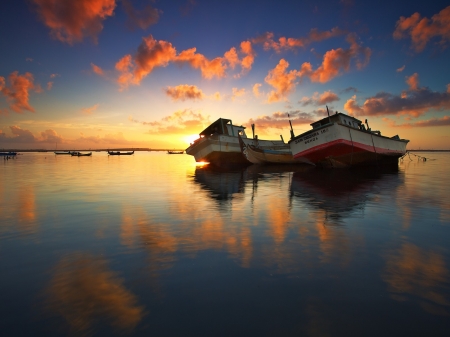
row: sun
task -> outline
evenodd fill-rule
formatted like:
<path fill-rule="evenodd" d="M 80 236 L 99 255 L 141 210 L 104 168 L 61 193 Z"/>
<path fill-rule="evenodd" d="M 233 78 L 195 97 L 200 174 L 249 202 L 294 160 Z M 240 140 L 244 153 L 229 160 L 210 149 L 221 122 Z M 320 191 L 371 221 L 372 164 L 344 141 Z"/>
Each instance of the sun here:
<path fill-rule="evenodd" d="M 182 138 L 183 141 L 189 144 L 193 143 L 195 140 L 199 138 L 199 135 L 197 134 L 192 134 L 194 135 L 189 135 Z"/>

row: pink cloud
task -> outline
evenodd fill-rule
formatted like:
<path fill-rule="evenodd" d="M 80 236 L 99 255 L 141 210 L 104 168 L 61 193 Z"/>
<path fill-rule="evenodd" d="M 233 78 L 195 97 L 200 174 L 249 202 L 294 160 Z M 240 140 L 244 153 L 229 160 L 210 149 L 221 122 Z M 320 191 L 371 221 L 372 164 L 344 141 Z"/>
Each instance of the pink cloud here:
<path fill-rule="evenodd" d="M 357 103 L 355 95 L 344 104 L 344 109 L 353 114 L 363 116 L 405 115 L 417 117 L 430 110 L 441 110 L 450 109 L 450 92 L 435 92 L 426 87 L 422 88 L 417 87 L 416 89 L 404 91 L 401 95 L 395 95 L 384 92 L 379 93 L 372 97 L 367 98 L 362 106 Z"/>
<path fill-rule="evenodd" d="M 312 104 L 317 106 L 326 104 L 331 103 L 335 101 L 339 101 L 340 99 L 337 94 L 336 94 L 330 90 L 326 91 L 319 95 L 319 93 L 315 92 L 312 97 L 303 97 L 300 102 L 304 106 Z"/>
<path fill-rule="evenodd" d="M 180 101 L 191 100 L 202 100 L 204 96 L 203 92 L 194 85 L 190 85 L 184 84 L 186 85 L 179 85 L 175 87 L 170 87 L 170 86 L 165 89 L 166 94 L 170 97 L 175 101 L 182 100 Z"/>
<path fill-rule="evenodd" d="M 138 27 L 144 30 L 146 30 L 148 27 L 157 23 L 159 19 L 159 15 L 160 11 L 158 9 L 154 8 L 150 5 L 147 5 L 144 9 L 140 10 L 135 9 L 132 4 L 130 0 L 122 0 L 122 4 L 125 11 L 128 17 L 128 24 L 132 27 Z"/>
<path fill-rule="evenodd" d="M 278 64 L 274 69 L 270 70 L 268 74 L 265 79 L 265 82 L 272 86 L 275 90 L 271 91 L 268 96 L 268 102 L 270 103 L 279 101 L 286 98 L 288 94 L 292 93 L 295 89 L 296 85 L 296 80 L 298 75 L 298 71 L 294 70 L 288 72 L 286 71 L 289 65 L 288 61 L 281 59 Z"/>
<path fill-rule="evenodd" d="M 259 133 L 262 129 L 262 133 L 266 133 L 272 129 L 280 129 L 280 130 L 289 128 L 289 119 L 293 125 L 310 124 L 314 122 L 316 119 L 314 115 L 310 113 L 302 112 L 298 110 L 297 111 L 283 112 L 276 112 L 269 116 L 265 115 L 259 116 L 255 119 L 250 119 L 247 123 L 243 124 L 249 128 L 250 128 L 251 124 L 255 124 L 256 133 Z"/>
<path fill-rule="evenodd" d="M 412 48 L 417 52 L 422 52 L 430 40 L 436 37 L 440 37 L 441 39 L 440 43 L 443 45 L 450 40 L 450 6 L 448 6 L 430 19 L 423 17 L 417 12 L 407 18 L 401 16 L 396 24 L 396 28 L 393 34 L 394 39 L 401 39 L 410 36 L 412 41 Z"/>
<path fill-rule="evenodd" d="M 48 83 L 47 81 L 47 90 L 51 90 L 53 86 L 53 82 L 49 81 Z"/>
<path fill-rule="evenodd" d="M 71 1 L 49 0 L 32 0 L 37 6 L 37 11 L 41 19 L 50 30 L 51 36 L 56 39 L 69 44 L 82 41 L 86 35 L 90 37 L 97 44 L 97 37 L 103 28 L 102 22 L 108 17 L 112 16 L 116 5 L 115 0 L 83 0 Z"/>
<path fill-rule="evenodd" d="M 403 65 L 403 66 L 395 70 L 398 72 L 402 72 L 405 68 L 405 65 Z"/>
<path fill-rule="evenodd" d="M 445 116 L 441 118 L 433 118 L 426 120 L 417 121 L 413 123 L 396 124 L 395 122 L 387 118 L 382 119 L 387 122 L 388 122 L 391 127 L 402 127 L 406 128 L 419 127 L 430 127 L 449 126 L 450 124 L 450 116 Z"/>
<path fill-rule="evenodd" d="M 39 92 L 42 91 L 41 87 L 34 84 L 34 79 L 32 74 L 27 72 L 23 75 L 19 75 L 17 70 L 9 75 L 8 80 L 10 85 L 8 87 L 6 84 L 5 78 L 0 76 L 0 90 L 7 100 L 8 100 L 10 109 L 18 113 L 22 113 L 25 109 L 31 112 L 35 112 L 34 108 L 29 104 L 29 91 L 34 89 Z"/>

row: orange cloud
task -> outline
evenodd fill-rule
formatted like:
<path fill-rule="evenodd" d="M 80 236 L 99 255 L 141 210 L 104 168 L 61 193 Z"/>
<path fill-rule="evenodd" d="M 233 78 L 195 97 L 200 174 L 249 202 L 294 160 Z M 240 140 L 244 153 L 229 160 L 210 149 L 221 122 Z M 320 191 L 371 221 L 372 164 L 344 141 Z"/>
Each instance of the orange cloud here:
<path fill-rule="evenodd" d="M 100 76 L 103 76 L 104 74 L 104 73 L 103 69 L 96 65 L 92 63 L 91 62 L 91 67 L 94 73 Z"/>
<path fill-rule="evenodd" d="M 395 70 L 398 72 L 402 72 L 405 68 L 405 65 L 403 65 L 403 66 Z"/>
<path fill-rule="evenodd" d="M 29 91 L 33 89 L 41 91 L 40 86 L 35 86 L 34 79 L 32 74 L 28 72 L 23 75 L 19 75 L 17 70 L 9 75 L 8 80 L 10 84 L 9 86 L 6 86 L 5 78 L 0 76 L 0 91 L 6 98 L 8 100 L 10 109 L 18 113 L 22 113 L 24 109 L 31 112 L 35 112 L 34 108 L 29 104 Z"/>
<path fill-rule="evenodd" d="M 242 60 L 241 65 L 244 73 L 250 70 L 254 61 L 255 55 L 255 53 L 252 47 L 252 45 L 250 41 L 243 41 L 245 42 L 241 42 L 241 48 L 242 52 L 246 55 Z"/>
<path fill-rule="evenodd" d="M 51 36 L 56 39 L 71 44 L 77 42 L 81 42 L 85 36 L 90 36 L 95 43 L 97 43 L 97 36 L 103 28 L 102 22 L 109 16 L 112 16 L 116 5 L 115 0 L 84 0 L 70 1 L 48 0 L 32 0 L 37 6 L 37 11 L 41 19 L 50 30 Z"/>
<path fill-rule="evenodd" d="M 197 99 L 202 100 L 204 96 L 203 92 L 194 85 L 189 85 L 185 84 L 183 85 L 179 85 L 175 87 L 170 87 L 169 85 L 165 91 L 168 96 L 172 98 L 172 100 L 177 101 L 179 100 L 184 101 L 190 99 L 195 100 Z"/>
<path fill-rule="evenodd" d="M 183 51 L 176 57 L 175 61 L 178 63 L 188 63 L 192 68 L 196 69 L 200 69 L 203 77 L 207 79 L 210 79 L 214 77 L 221 78 L 225 77 L 225 70 L 227 66 L 225 65 L 226 57 L 217 57 L 212 60 L 208 60 L 204 55 L 196 53 L 196 48 L 192 48 L 187 50 Z"/>
<path fill-rule="evenodd" d="M 341 35 L 346 32 L 336 27 L 328 31 L 320 32 L 315 28 L 311 30 L 307 37 L 296 38 L 292 38 L 280 37 L 277 42 L 274 39 L 274 35 L 272 32 L 268 32 L 251 40 L 256 44 L 263 44 L 264 50 L 268 50 L 272 49 L 276 52 L 279 53 L 285 50 L 292 50 L 298 48 L 304 47 L 312 42 L 316 42 L 320 41 Z"/>
<path fill-rule="evenodd" d="M 235 47 L 233 47 L 223 55 L 225 56 L 224 57 L 229 64 L 231 69 L 234 69 L 239 62 L 239 58 Z"/>
<path fill-rule="evenodd" d="M 274 69 L 270 70 L 264 81 L 276 89 L 270 92 L 268 96 L 268 102 L 270 103 L 279 101 L 286 98 L 286 96 L 295 90 L 296 84 L 296 79 L 298 75 L 298 71 L 294 70 L 287 72 L 286 71 L 289 65 L 288 61 L 281 59 L 278 64 Z"/>
<path fill-rule="evenodd" d="M 94 110 L 95 112 L 99 106 L 99 104 L 95 104 L 94 106 L 86 108 L 83 108 L 81 109 L 84 114 L 89 115 L 93 114 Z"/>
<path fill-rule="evenodd" d="M 28 130 L 26 130 L 14 125 L 15 126 L 10 126 L 10 130 L 13 135 L 12 137 L 8 137 L 5 133 L 0 133 L 2 143 L 25 143 L 29 144 L 48 143 L 53 144 L 57 143 L 61 143 L 64 141 L 62 137 L 57 134 L 57 132 L 51 129 L 40 132 L 39 136 L 34 136 L 33 133 Z"/>
<path fill-rule="evenodd" d="M 350 43 L 350 48 L 346 50 L 340 48 L 327 51 L 324 56 L 322 64 L 315 70 L 312 69 L 311 63 L 307 62 L 303 63 L 300 69 L 299 74 L 300 77 L 308 77 L 313 82 L 325 83 L 337 76 L 340 75 L 341 71 L 349 71 L 351 59 L 356 59 L 357 68 L 360 69 L 366 65 L 369 61 L 371 54 L 370 48 L 361 46 L 357 43 L 355 34 L 349 34 L 346 41 Z M 364 58 L 361 60 L 361 56 Z"/>
<path fill-rule="evenodd" d="M 418 90 L 419 81 L 418 79 L 418 75 L 419 74 L 415 73 L 409 77 L 406 78 L 406 82 L 409 86 L 409 89 L 412 90 Z"/>
<path fill-rule="evenodd" d="M 147 5 L 144 9 L 140 10 L 136 10 L 132 5 L 130 0 L 122 0 L 122 4 L 125 11 L 128 17 L 128 22 L 129 26 L 134 27 L 138 27 L 144 30 L 148 28 L 148 27 L 157 23 L 159 19 L 159 10 L 154 8 L 150 5 Z"/>
<path fill-rule="evenodd" d="M 263 85 L 259 83 L 257 83 L 253 86 L 252 90 L 255 97 L 260 97 L 262 95 L 259 90 L 259 88 Z"/>
<path fill-rule="evenodd" d="M 427 18 L 421 18 L 421 15 L 417 12 L 407 18 L 401 16 L 396 24 L 396 28 L 393 34 L 394 39 L 401 39 L 410 36 L 412 41 L 412 48 L 417 52 L 423 51 L 429 41 L 437 36 L 441 38 L 440 44 L 443 45 L 450 40 L 450 5 L 432 17 L 431 21 Z"/>
<path fill-rule="evenodd" d="M 134 120 L 130 115 L 129 120 L 133 122 L 143 124 L 151 127 L 148 133 L 151 134 L 180 134 L 184 135 L 189 134 L 198 134 L 199 130 L 201 130 L 211 123 L 209 115 L 204 115 L 201 113 L 197 113 L 190 110 L 186 109 L 184 110 L 177 111 L 172 114 L 159 120 L 160 121 L 143 122 L 136 120 Z"/>
<path fill-rule="evenodd" d="M 47 90 L 51 90 L 53 86 L 53 82 L 49 81 L 48 83 L 47 81 Z"/>
<path fill-rule="evenodd" d="M 245 89 L 246 88 L 237 89 L 239 88 L 232 88 L 232 97 L 231 97 L 233 101 L 237 98 L 240 97 L 244 96 L 246 92 Z"/>
<path fill-rule="evenodd" d="M 338 101 L 341 99 L 335 93 L 330 90 L 326 91 L 319 95 L 319 93 L 315 92 L 312 97 L 303 97 L 300 102 L 301 102 L 303 106 L 306 106 L 311 104 L 316 106 L 323 105 L 336 101 Z"/>

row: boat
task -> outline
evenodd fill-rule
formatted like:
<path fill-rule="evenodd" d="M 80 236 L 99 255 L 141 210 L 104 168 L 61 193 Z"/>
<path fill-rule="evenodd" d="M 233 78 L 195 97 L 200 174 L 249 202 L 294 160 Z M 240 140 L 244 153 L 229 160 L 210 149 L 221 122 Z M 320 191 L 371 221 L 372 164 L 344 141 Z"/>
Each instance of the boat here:
<path fill-rule="evenodd" d="M 73 152 L 72 151 L 71 156 L 91 156 L 92 154 L 92 152 L 86 153 L 77 152 Z"/>
<path fill-rule="evenodd" d="M 263 149 L 251 144 L 245 144 L 243 140 L 240 135 L 238 137 L 242 152 L 248 161 L 253 164 L 263 165 L 266 164 L 295 164 L 302 163 L 301 159 L 294 159 L 290 148 L 283 148 L 275 150 L 271 149 Z"/>
<path fill-rule="evenodd" d="M 294 158 L 322 167 L 346 167 L 385 164 L 398 164 L 398 159 L 406 154 L 406 147 L 409 140 L 404 139 L 400 139 L 398 135 L 392 137 L 382 136 L 380 131 L 371 131 L 366 118 L 365 125 L 359 120 L 351 116 L 338 112 L 330 115 L 329 111 L 327 106 L 328 116 L 311 124 L 312 129 L 297 136 L 294 136 L 291 126 L 291 138 L 289 144 Z"/>
<path fill-rule="evenodd" d="M 185 150 L 186 154 L 194 156 L 196 162 L 208 162 L 213 165 L 220 167 L 227 168 L 250 165 L 251 164 L 242 153 L 239 143 L 238 135 L 240 134 L 244 143 L 257 146 L 263 149 L 270 149 L 275 150 L 284 148 L 289 150 L 289 145 L 282 140 L 262 140 L 255 136 L 248 138 L 245 132 L 245 127 L 241 126 L 233 125 L 230 119 L 219 118 L 200 133 L 198 138 Z M 254 135 L 254 125 L 252 125 L 253 133 Z"/>
<path fill-rule="evenodd" d="M 134 153 L 134 151 L 125 152 L 115 151 L 108 151 L 108 154 L 111 155 L 133 155 Z"/>
<path fill-rule="evenodd" d="M 184 151 L 169 151 L 171 150 L 167 151 L 168 154 L 184 154 Z"/>
<path fill-rule="evenodd" d="M 55 155 L 69 155 L 73 153 L 76 153 L 76 151 L 54 151 Z"/>
<path fill-rule="evenodd" d="M 7 151 L 9 152 L 0 152 L 0 156 L 9 156 L 7 157 L 12 156 L 16 156 L 17 154 L 17 152 Z"/>

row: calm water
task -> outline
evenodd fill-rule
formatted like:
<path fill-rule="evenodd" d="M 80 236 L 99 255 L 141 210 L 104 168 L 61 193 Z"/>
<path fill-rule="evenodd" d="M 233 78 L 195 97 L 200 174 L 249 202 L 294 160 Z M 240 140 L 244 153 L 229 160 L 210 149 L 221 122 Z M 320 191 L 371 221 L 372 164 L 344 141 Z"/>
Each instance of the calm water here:
<path fill-rule="evenodd" d="M 95 151 L 91 157 L 56 156 L 51 153 L 26 153 L 13 160 L 0 162 L 0 328 L 2 336 L 375 336 L 450 336 L 450 153 L 416 153 L 436 160 L 418 161 L 416 157 L 406 158 L 395 171 L 339 170 L 307 170 L 299 166 L 295 172 L 272 167 L 258 168 L 252 166 L 240 171 L 221 172 L 196 164 L 191 156 L 141 152 L 131 156 L 110 156 Z"/>

